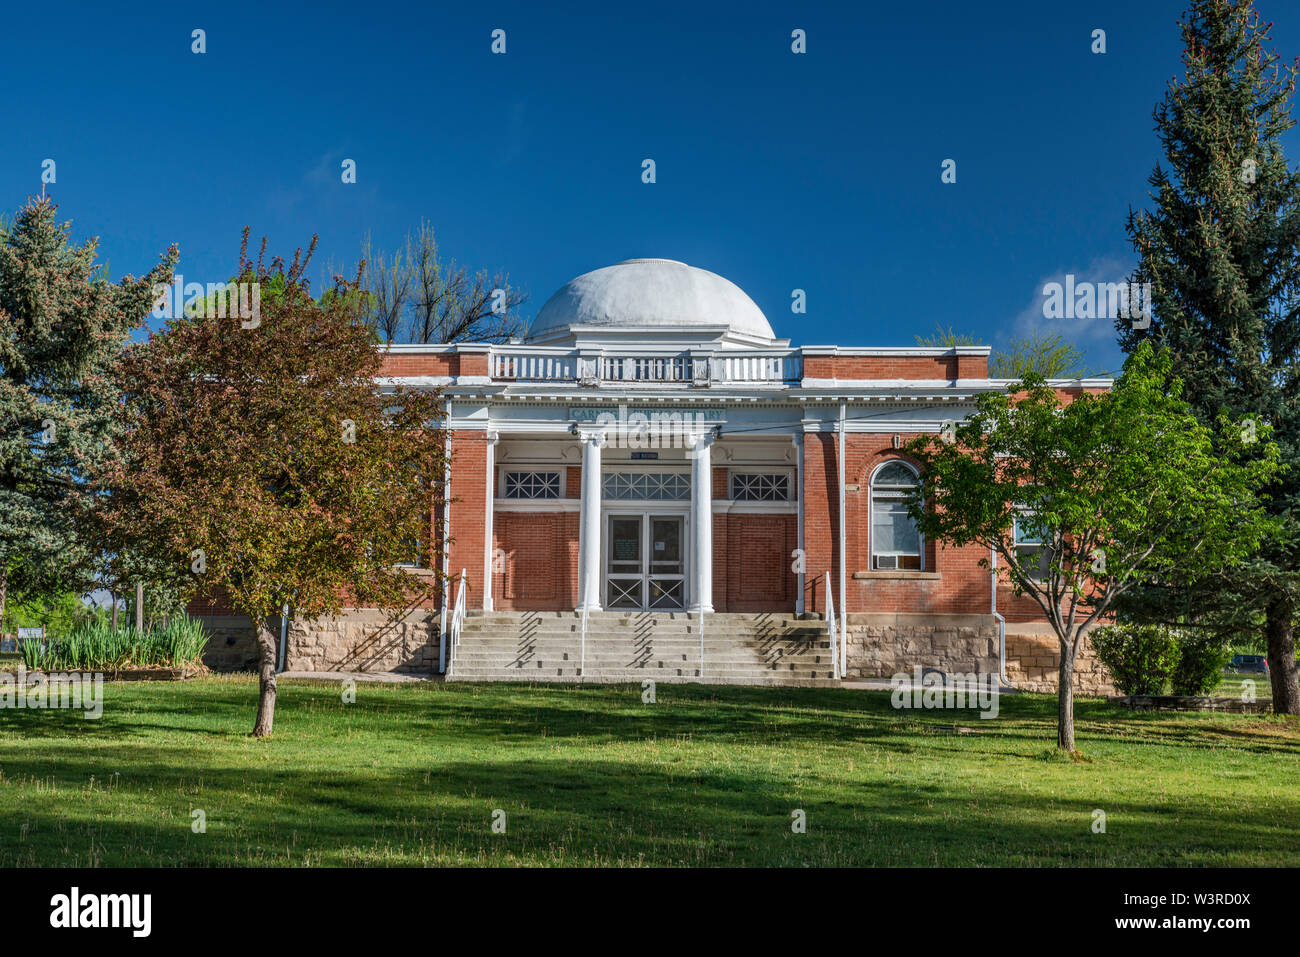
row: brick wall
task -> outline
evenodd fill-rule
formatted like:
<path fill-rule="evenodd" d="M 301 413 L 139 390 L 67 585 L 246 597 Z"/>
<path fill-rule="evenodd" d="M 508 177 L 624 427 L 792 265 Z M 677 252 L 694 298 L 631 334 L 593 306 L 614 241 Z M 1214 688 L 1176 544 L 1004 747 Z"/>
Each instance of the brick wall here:
<path fill-rule="evenodd" d="M 449 562 L 451 578 L 451 596 L 454 601 L 461 569 L 466 571 L 467 607 L 473 609 L 483 607 L 484 543 L 487 501 L 487 442 L 485 433 L 476 431 L 457 431 L 452 433 L 451 444 L 452 463 L 451 486 Z"/>
<path fill-rule="evenodd" d="M 792 612 L 795 606 L 797 579 L 792 570 L 792 553 L 797 543 L 797 519 L 793 514 L 715 514 L 713 533 L 713 599 L 715 612 Z"/>
<path fill-rule="evenodd" d="M 990 613 L 990 573 L 978 563 L 989 556 L 981 546 L 954 548 L 929 540 L 925 544 L 923 571 L 878 571 L 871 569 L 870 484 L 872 474 L 883 462 L 904 458 L 893 446 L 893 433 L 849 433 L 847 437 L 845 509 L 846 595 L 839 595 L 838 516 L 838 483 L 835 434 L 823 432 L 806 434 L 804 467 L 806 577 L 805 600 L 808 611 L 825 610 L 824 573 L 829 570 L 838 609 L 864 613 L 986 614 Z M 1005 579 L 998 593 L 998 610 L 1010 621 L 1039 621 L 1044 616 L 1031 598 L 1015 596 Z M 916 437 L 916 433 L 900 433 L 903 444 Z"/>
<path fill-rule="evenodd" d="M 456 376 L 461 374 L 461 356 L 456 353 L 438 353 L 436 354 L 387 354 L 382 357 L 380 369 L 380 377 L 408 376 Z"/>
<path fill-rule="evenodd" d="M 579 515 L 575 512 L 542 513 L 498 511 L 494 516 L 493 533 L 495 554 L 493 591 L 494 607 L 505 610 L 573 610 L 578 604 L 578 569 Z"/>

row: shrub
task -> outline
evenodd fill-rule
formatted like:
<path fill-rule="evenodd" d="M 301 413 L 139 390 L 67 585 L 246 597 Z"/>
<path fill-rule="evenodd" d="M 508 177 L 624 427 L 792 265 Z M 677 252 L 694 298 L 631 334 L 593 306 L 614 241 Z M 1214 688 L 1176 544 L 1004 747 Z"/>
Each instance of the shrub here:
<path fill-rule="evenodd" d="M 40 642 L 29 640 L 21 644 L 25 667 L 52 671 L 75 670 L 114 670 L 156 667 L 182 668 L 199 664 L 207 637 L 198 621 L 182 616 L 169 620 L 166 625 L 142 632 L 131 626 L 114 629 L 108 621 L 92 619 L 75 626 L 66 637 L 56 641 L 52 640 L 42 655 Z"/>
<path fill-rule="evenodd" d="M 1177 636 L 1167 628 L 1157 625 L 1117 624 L 1096 629 L 1088 635 L 1099 658 L 1110 674 L 1117 688 L 1125 695 L 1155 695 L 1162 694 L 1178 661 Z"/>
<path fill-rule="evenodd" d="M 1223 670 L 1230 661 L 1233 651 L 1225 637 L 1200 629 L 1182 631 L 1178 638 L 1178 658 L 1172 674 L 1172 690 L 1175 695 L 1199 696 L 1209 694 L 1221 680 Z"/>

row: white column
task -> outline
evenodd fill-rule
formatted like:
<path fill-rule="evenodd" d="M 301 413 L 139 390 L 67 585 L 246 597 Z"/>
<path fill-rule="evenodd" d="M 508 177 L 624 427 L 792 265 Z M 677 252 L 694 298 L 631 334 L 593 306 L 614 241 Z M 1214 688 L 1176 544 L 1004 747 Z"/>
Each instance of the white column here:
<path fill-rule="evenodd" d="M 604 440 L 603 430 L 584 430 L 578 432 L 582 445 L 582 459 L 579 558 L 579 598 L 578 611 L 597 612 L 601 610 L 600 598 L 601 592 L 601 450 Z"/>
<path fill-rule="evenodd" d="M 486 496 L 484 538 L 484 564 L 483 607 L 485 611 L 493 611 L 492 586 L 493 582 L 494 562 L 493 531 L 494 501 L 496 485 L 495 474 L 495 446 L 498 440 L 498 435 L 496 431 L 489 430 L 486 435 Z"/>
<path fill-rule="evenodd" d="M 692 481 L 691 485 L 692 507 L 691 517 L 693 550 L 691 555 L 693 584 L 690 608 L 693 612 L 713 613 L 712 598 L 712 494 L 711 449 L 714 437 L 712 432 L 694 438 L 690 452 L 692 464 Z"/>

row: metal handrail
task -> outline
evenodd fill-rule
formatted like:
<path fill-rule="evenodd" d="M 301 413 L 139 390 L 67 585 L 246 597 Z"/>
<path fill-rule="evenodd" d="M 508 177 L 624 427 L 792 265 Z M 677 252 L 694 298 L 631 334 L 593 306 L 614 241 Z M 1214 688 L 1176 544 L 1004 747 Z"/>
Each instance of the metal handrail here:
<path fill-rule="evenodd" d="M 457 594 L 452 612 L 449 630 L 449 654 L 446 675 L 452 677 L 459 640 L 466 616 L 467 601 L 466 592 L 466 569 L 462 569 Z"/>
<path fill-rule="evenodd" d="M 582 611 L 580 649 L 580 664 L 579 675 L 585 677 L 585 648 L 589 607 L 585 602 Z"/>
<path fill-rule="evenodd" d="M 704 641 L 704 612 L 702 603 L 699 612 L 699 627 L 698 627 L 700 639 L 700 655 L 699 676 L 702 681 L 704 677 L 704 662 L 705 658 Z"/>
<path fill-rule="evenodd" d="M 833 667 L 833 677 L 837 680 L 841 678 L 841 668 L 837 642 L 837 624 L 831 582 L 830 572 L 828 569 L 825 574 L 826 615 L 831 648 L 831 655 Z"/>

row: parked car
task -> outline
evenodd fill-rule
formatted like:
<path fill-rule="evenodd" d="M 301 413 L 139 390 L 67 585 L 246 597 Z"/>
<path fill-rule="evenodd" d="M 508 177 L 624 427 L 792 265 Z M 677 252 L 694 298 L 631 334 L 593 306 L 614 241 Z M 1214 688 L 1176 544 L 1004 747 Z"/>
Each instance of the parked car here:
<path fill-rule="evenodd" d="M 1261 655 L 1234 655 L 1231 660 L 1226 670 L 1237 674 L 1269 674 L 1267 658 Z"/>

